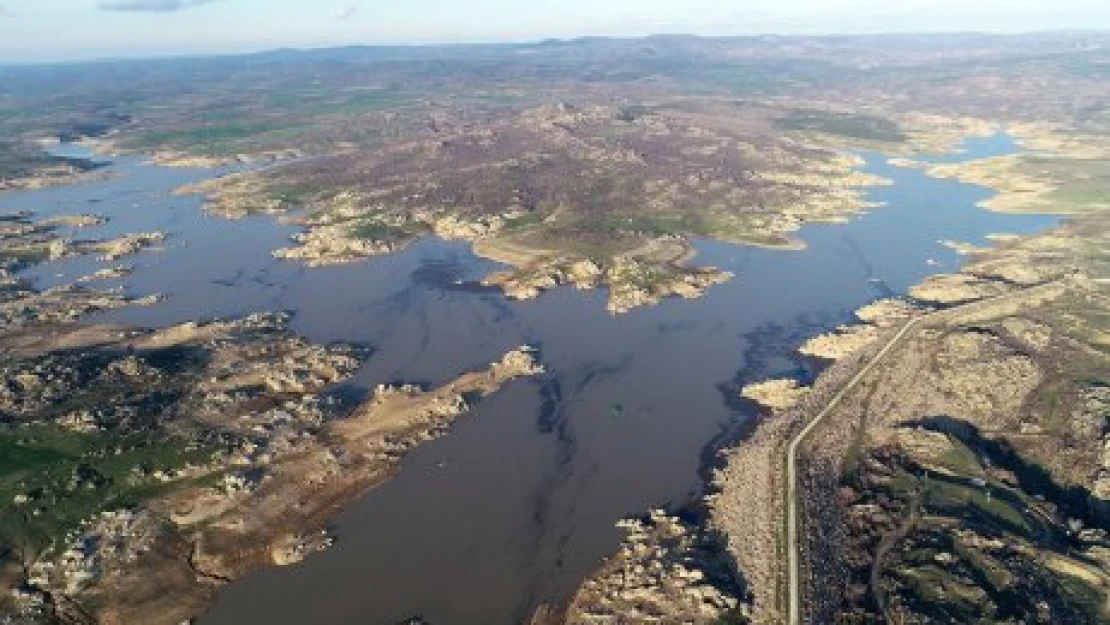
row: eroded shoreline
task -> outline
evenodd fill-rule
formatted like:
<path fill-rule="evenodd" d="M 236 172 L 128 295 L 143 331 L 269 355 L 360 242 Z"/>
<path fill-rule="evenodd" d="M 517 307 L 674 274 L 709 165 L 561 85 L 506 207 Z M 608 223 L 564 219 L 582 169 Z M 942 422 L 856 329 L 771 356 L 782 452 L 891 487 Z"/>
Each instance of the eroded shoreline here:
<path fill-rule="evenodd" d="M 289 535 L 283 538 L 281 544 L 276 548 L 268 548 L 268 554 L 243 555 L 244 562 L 253 559 L 260 561 L 268 557 L 272 560 L 292 562 L 307 553 L 320 544 L 314 532 L 308 532 Z M 211 581 L 229 577 L 221 567 L 227 566 L 222 564 L 211 566 L 202 550 L 198 552 L 195 548 L 189 552 L 188 561 L 194 570 L 204 572 L 204 576 Z M 122 519 L 125 528 L 133 528 L 129 519 Z M 120 518 L 113 521 L 121 521 Z"/>
<path fill-rule="evenodd" d="M 878 581 L 912 575 L 890 566 L 892 545 L 914 538 L 927 544 L 946 532 L 944 522 L 932 527 L 921 518 L 922 491 L 891 486 L 889 476 L 908 469 L 959 477 L 967 484 L 990 489 L 998 478 L 1019 497 L 1045 497 L 1044 484 L 991 471 L 991 462 L 1006 462 L 1008 470 L 1021 471 L 1023 455 L 1048 468 L 1048 483 L 1066 483 L 1086 493 L 1091 502 L 1105 501 L 1106 491 L 1090 414 L 1102 404 L 1097 383 L 1091 388 L 1049 353 L 1054 349 L 1083 354 L 1099 343 L 1097 324 L 1071 316 L 1099 298 L 1098 278 L 1105 275 L 1105 257 L 1090 248 L 1104 235 L 1105 225 L 1092 208 L 1062 205 L 1051 210 L 1074 213 L 1070 220 L 1044 233 L 1023 237 L 996 237 L 996 247 L 960 250 L 970 257 L 958 273 L 936 275 L 909 290 L 913 303 L 879 303 L 856 312 L 861 322 L 809 340 L 801 351 L 835 361 L 805 395 L 796 392 L 793 385 L 776 381 L 748 386 L 745 394 L 764 403 L 775 416 L 757 430 L 754 440 L 730 451 L 712 497 L 714 525 L 722 530 L 753 592 L 752 623 L 780 623 L 786 614 L 782 499 L 785 443 L 856 372 L 911 318 L 937 317 L 873 377 L 883 379 L 864 383 L 804 447 L 802 486 L 805 529 L 801 536 L 804 618 L 823 621 L 846 613 L 867 614 L 876 602 L 885 618 L 923 608 L 892 603 L 891 595 L 914 596 L 912 584 L 880 590 Z M 1094 592 L 1104 592 L 1109 582 L 1103 529 L 1082 533 L 1082 552 L 1102 563 L 1095 569 L 1074 563 L 1040 539 L 1009 536 L 993 543 L 970 528 L 957 532 L 958 557 L 942 551 L 936 559 L 949 567 L 962 559 L 973 566 L 1012 571 L 1029 566 L 1028 590 L 1060 618 L 1088 618 L 1098 610 L 1052 590 L 1043 577 L 1074 570 Z M 980 204 L 990 210 L 1029 212 L 1041 210 L 1056 181 L 1004 183 L 1001 178 L 979 175 L 1004 162 L 1011 169 L 1023 161 L 1021 155 L 981 161 L 962 171 L 950 165 L 927 167 L 928 174 L 942 177 L 966 170 L 960 178 L 992 187 L 999 195 Z M 1078 394 L 1077 415 L 1085 415 L 1083 442 L 1047 428 L 1041 410 L 1030 404 L 1048 383 Z M 1023 435 L 1036 435 L 1060 453 L 1058 436 L 1066 437 L 1071 466 L 1020 440 Z M 963 465 L 951 458 L 967 447 L 1011 455 Z M 1048 572 L 1033 569 L 1026 558 L 1047 553 Z M 986 566 L 970 556 L 1002 548 Z M 1066 522 L 1051 509 L 1038 511 L 1049 524 Z M 1100 152 L 1082 151 L 1062 158 L 1100 158 Z M 748 513 L 739 502 L 762 501 Z M 895 504 L 875 494 L 895 491 Z"/>

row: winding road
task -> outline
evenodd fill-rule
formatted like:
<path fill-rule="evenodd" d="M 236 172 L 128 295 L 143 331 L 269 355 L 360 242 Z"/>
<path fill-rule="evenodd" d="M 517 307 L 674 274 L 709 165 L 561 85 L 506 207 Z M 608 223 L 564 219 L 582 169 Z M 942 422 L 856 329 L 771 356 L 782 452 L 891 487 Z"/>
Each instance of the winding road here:
<path fill-rule="evenodd" d="M 910 320 L 838 391 L 819 413 L 813 417 L 791 441 L 787 450 L 786 534 L 788 563 L 788 625 L 802 625 L 801 586 L 801 564 L 799 522 L 800 489 L 797 478 L 798 448 L 815 429 L 874 368 L 891 350 L 904 340 L 909 333 L 924 322 L 936 320 L 944 316 L 965 312 L 977 307 L 993 304 L 1012 297 L 1027 296 L 1034 291 L 1056 285 L 1068 279 L 1070 274 L 1015 291 L 930 313 Z"/>

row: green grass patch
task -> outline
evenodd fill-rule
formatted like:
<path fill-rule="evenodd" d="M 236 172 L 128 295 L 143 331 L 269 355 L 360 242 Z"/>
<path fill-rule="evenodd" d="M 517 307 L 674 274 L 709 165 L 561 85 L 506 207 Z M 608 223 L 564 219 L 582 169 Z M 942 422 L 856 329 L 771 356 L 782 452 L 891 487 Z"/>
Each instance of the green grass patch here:
<path fill-rule="evenodd" d="M 1064 414 L 1061 409 L 1062 405 L 1061 393 L 1071 382 L 1067 380 L 1057 380 L 1043 386 L 1035 397 L 1038 407 L 1036 412 L 1039 417 L 1041 424 L 1054 434 L 1058 435 L 1070 429 L 1070 415 Z"/>
<path fill-rule="evenodd" d="M 643 105 L 629 105 L 621 107 L 616 116 L 619 121 L 630 122 L 634 122 L 639 119 L 650 115 L 655 112 L 655 108 Z"/>
<path fill-rule="evenodd" d="M 987 585 L 992 593 L 1002 592 L 1014 584 L 1015 579 L 1013 575 L 1003 566 L 996 562 L 991 561 L 987 556 L 974 549 L 969 549 L 957 540 L 953 540 L 950 546 L 954 554 L 967 566 L 974 571 L 976 578 L 983 584 Z"/>
<path fill-rule="evenodd" d="M 351 223 L 350 232 L 352 236 L 357 238 L 378 241 L 394 241 L 409 238 L 419 233 L 412 228 L 408 228 L 390 225 L 374 219 L 361 219 Z"/>
<path fill-rule="evenodd" d="M 627 286 L 650 292 L 659 285 L 668 282 L 674 278 L 675 270 L 669 267 L 647 264 L 640 264 L 626 269 L 612 276 L 611 280 L 614 285 Z"/>
<path fill-rule="evenodd" d="M 1039 528 L 1034 528 L 1024 514 L 1009 503 L 994 495 L 988 495 L 986 488 L 967 486 L 926 478 L 924 481 L 925 505 L 927 509 L 935 511 L 939 509 L 951 515 L 988 524 L 1031 539 L 1037 538 Z"/>
<path fill-rule="evenodd" d="M 984 473 L 981 462 L 974 452 L 958 441 L 950 439 L 952 447 L 938 456 L 934 461 L 936 465 L 943 467 L 956 474 L 969 477 L 981 477 Z"/>
<path fill-rule="evenodd" d="M 385 88 L 371 88 L 367 89 L 350 89 L 337 94 L 333 91 L 327 91 L 296 93 L 273 93 L 266 96 L 266 109 L 271 112 L 294 113 L 301 115 L 337 115 L 356 114 L 380 111 L 401 107 L 412 102 L 412 96 L 400 90 Z"/>
<path fill-rule="evenodd" d="M 174 487 L 173 483 L 161 483 L 148 475 L 153 471 L 178 469 L 189 463 L 203 463 L 210 459 L 212 450 L 191 445 L 186 441 L 159 433 L 126 434 L 73 432 L 53 425 L 29 425 L 0 432 L 0 499 L 4 502 L 0 516 L 0 540 L 5 544 L 39 551 L 58 545 L 66 533 L 94 514 L 107 510 L 131 507 Z M 17 496 L 27 497 L 28 501 L 21 504 L 14 503 Z"/>
<path fill-rule="evenodd" d="M 526 230 L 541 224 L 547 219 L 548 214 L 542 211 L 531 211 L 523 215 L 506 220 L 504 226 L 505 231 L 513 231 Z"/>
<path fill-rule="evenodd" d="M 327 114 L 350 114 L 372 112 L 391 109 L 406 105 L 412 101 L 410 95 L 398 90 L 383 88 L 379 89 L 362 89 L 350 92 L 338 101 L 323 104 L 318 110 Z"/>
<path fill-rule="evenodd" d="M 945 571 L 933 566 L 921 566 L 911 569 L 903 569 L 898 572 L 910 595 L 904 598 L 920 607 L 931 606 L 924 611 L 931 612 L 941 611 L 950 618 L 954 617 L 963 622 L 977 622 L 982 613 L 981 597 L 971 587 L 961 584 Z"/>
<path fill-rule="evenodd" d="M 279 125 L 270 123 L 243 123 L 238 122 L 233 123 L 209 125 L 179 130 L 160 131 L 147 133 L 141 136 L 141 140 L 151 145 L 176 144 L 194 145 L 199 143 L 220 142 L 242 139 L 268 133 L 283 127 Z"/>
<path fill-rule="evenodd" d="M 711 234 L 711 229 L 700 215 L 692 214 L 616 214 L 604 215 L 590 220 L 591 227 L 604 231 L 643 234 L 654 236 L 693 234 L 706 235 Z"/>
<path fill-rule="evenodd" d="M 898 143 L 903 142 L 908 138 L 897 123 L 880 117 L 863 114 L 842 113 L 812 109 L 796 109 L 776 121 L 777 125 L 787 130 L 817 132 L 856 139 L 888 143 Z"/>
<path fill-rule="evenodd" d="M 96 167 L 93 162 L 82 159 L 72 159 L 51 155 L 34 146 L 16 141 L 0 138 L 0 179 L 9 178 L 20 178 L 34 175 L 45 168 L 63 166 L 67 166 L 80 171 L 87 171 Z"/>
<path fill-rule="evenodd" d="M 1060 590 L 1072 603 L 1088 614 L 1100 617 L 1100 622 L 1107 622 L 1110 618 L 1110 613 L 1107 609 L 1107 593 L 1102 590 L 1079 578 L 1067 575 L 1059 574 L 1057 580 Z"/>
<path fill-rule="evenodd" d="M 279 200 L 283 205 L 303 207 L 310 204 L 319 198 L 324 189 L 321 187 L 308 184 L 301 184 L 279 182 L 267 185 L 267 194 L 269 198 Z"/>
<path fill-rule="evenodd" d="M 306 123 L 299 120 L 261 122 L 233 121 L 195 125 L 179 129 L 155 130 L 139 133 L 128 140 L 129 147 L 140 149 L 176 149 L 196 154 L 216 156 L 242 151 L 285 145 L 305 131 Z M 234 120 L 235 116 L 229 113 L 228 118 Z"/>
<path fill-rule="evenodd" d="M 462 95 L 464 99 L 501 104 L 512 104 L 522 102 L 526 97 L 522 94 L 516 93 L 494 92 L 473 92 Z"/>
<path fill-rule="evenodd" d="M 0 250 L 0 260 L 9 260 L 24 264 L 35 264 L 44 262 L 50 258 L 50 254 L 49 249 L 45 246 L 35 246 L 37 247 L 16 248 L 12 249 Z"/>

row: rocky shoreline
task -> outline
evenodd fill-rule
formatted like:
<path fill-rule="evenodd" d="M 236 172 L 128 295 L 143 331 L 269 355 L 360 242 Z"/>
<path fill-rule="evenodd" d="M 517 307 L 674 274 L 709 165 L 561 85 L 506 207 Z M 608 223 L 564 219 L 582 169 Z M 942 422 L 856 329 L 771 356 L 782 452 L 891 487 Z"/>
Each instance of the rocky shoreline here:
<path fill-rule="evenodd" d="M 363 404 L 346 407 L 326 392 L 358 371 L 368 352 L 352 344 L 314 345 L 290 332 L 285 313 L 260 313 L 237 319 L 185 323 L 158 330 L 80 323 L 90 313 L 115 307 L 156 303 L 160 296 L 125 297 L 120 289 L 100 290 L 90 284 L 127 275 L 128 266 L 109 266 L 67 285 L 39 291 L 18 276 L 20 270 L 40 262 L 75 255 L 95 255 L 104 263 L 152 249 L 167 238 L 163 232 L 133 233 L 108 240 L 63 239 L 63 228 L 83 228 L 103 222 L 97 215 L 67 215 L 38 220 L 28 213 L 0 219 L 0 328 L 0 421 L 0 447 L 22 459 L 53 458 L 55 444 L 89 450 L 76 458 L 18 470 L 0 481 L 0 496 L 10 501 L 0 517 L 8 536 L 22 535 L 18 558 L 0 568 L 0 583 L 11 591 L 0 598 L 0 609 L 34 620 L 177 624 L 199 615 L 220 587 L 262 566 L 295 564 L 332 543 L 325 531 L 328 520 L 347 502 L 389 478 L 410 449 L 445 432 L 472 404 L 515 379 L 539 375 L 543 370 L 533 350 L 522 346 L 491 365 L 433 390 L 410 385 L 379 386 Z"/>
<path fill-rule="evenodd" d="M 798 349 L 801 354 L 831 361 L 837 361 L 853 354 L 866 347 L 879 341 L 889 328 L 903 323 L 930 310 L 924 301 L 928 299 L 915 292 L 919 301 L 915 303 L 900 299 L 885 299 L 874 302 L 856 311 L 857 323 L 840 326 L 837 330 L 811 338 Z"/>
<path fill-rule="evenodd" d="M 689 623 L 695 625 L 716 625 L 726 618 L 745 619 L 748 607 L 736 596 L 737 589 L 733 586 L 728 562 L 717 552 L 712 540 L 691 524 L 660 510 L 653 510 L 643 519 L 628 519 L 617 524 L 628 532 L 618 553 L 609 559 L 579 589 L 570 603 L 563 622 L 568 625 L 643 623 Z"/>
<path fill-rule="evenodd" d="M 188 442 L 194 461 L 134 477 L 158 484 L 163 493 L 134 506 L 99 510 L 68 534 L 63 544 L 28 554 L 17 607 L 31 616 L 58 612 L 72 605 L 104 622 L 179 623 L 199 614 L 219 587 L 261 566 L 293 564 L 330 545 L 325 524 L 345 503 L 388 478 L 409 449 L 444 432 L 478 398 L 493 393 L 510 380 L 543 372 L 530 349 L 516 349 L 486 370 L 470 373 L 438 389 L 380 386 L 369 400 L 345 415 L 320 392 L 352 375 L 363 357 L 357 349 L 340 345 L 316 347 L 288 333 L 282 315 L 255 315 L 241 320 L 181 325 L 157 331 L 70 325 L 55 327 L 46 342 L 41 329 L 30 327 L 6 338 L 4 348 L 28 368 L 10 374 L 20 387 L 0 392 L 0 407 L 7 413 L 41 416 L 19 428 L 64 428 L 88 437 L 111 435 L 126 417 L 97 409 L 44 419 L 34 403 L 85 392 L 89 385 L 104 384 L 96 377 L 87 378 L 82 365 L 60 360 L 53 370 L 41 364 L 77 348 L 94 359 L 97 354 L 134 353 L 105 369 L 157 394 L 153 380 L 165 374 L 151 364 L 155 354 L 207 350 L 202 370 L 175 373 L 184 393 L 174 404 L 174 417 L 156 426 Z M 45 495 L 35 490 L 15 496 L 15 505 L 36 510 Z"/>
<path fill-rule="evenodd" d="M 728 539 L 730 549 L 752 591 L 752 623 L 781 623 L 783 577 L 781 477 L 785 442 L 904 322 L 932 311 L 971 304 L 933 324 L 894 356 L 899 362 L 883 368 L 878 380 L 860 390 L 805 447 L 802 468 L 807 543 L 803 545 L 807 617 L 823 623 L 839 614 L 868 614 L 877 599 L 885 610 L 908 610 L 907 605 L 890 605 L 867 575 L 882 575 L 888 566 L 885 546 L 922 532 L 938 532 L 917 520 L 912 496 L 892 507 L 889 499 L 877 499 L 867 489 L 884 490 L 906 455 L 948 475 L 972 468 L 946 468 L 962 444 L 953 435 L 901 429 L 934 414 L 965 418 L 988 437 L 1043 465 L 1056 481 L 1089 493 L 1095 499 L 1106 497 L 1099 433 L 1106 425 L 1083 420 L 1084 435 L 1067 434 L 1065 446 L 1045 424 L 1035 397 L 1043 392 L 1070 399 L 1085 377 L 1070 370 L 1091 353 L 1085 343 L 1101 344 L 1097 321 L 1076 316 L 1078 310 L 1095 310 L 1101 291 L 1092 278 L 1105 274 L 1107 264 L 1096 243 L 1106 232 L 1103 220 L 1085 213 L 1052 231 L 1029 237 L 995 237 L 996 248 L 960 248 L 969 260 L 959 274 L 933 276 L 911 289 L 912 302 L 887 299 L 856 312 L 860 322 L 808 341 L 801 352 L 835 361 L 800 401 L 791 395 L 798 389 L 787 380 L 747 386 L 744 394 L 772 410 L 751 438 L 727 453 L 725 467 L 716 474 L 711 504 L 713 522 Z M 992 568 L 1027 567 L 1034 586 L 1066 569 L 1097 589 L 1110 585 L 1110 561 L 1106 560 L 1103 535 L 1092 529 L 1083 540 L 1086 555 L 1102 563 L 1094 568 L 1072 563 L 1049 545 L 1010 537 L 993 544 Z M 989 201 L 987 208 L 1035 210 L 1047 191 L 1027 192 L 979 176 L 973 180 L 997 185 L 1012 206 Z M 1042 597 L 1063 615 L 1085 610 L 1043 585 L 1027 590 Z M 988 471 L 982 477 L 972 471 L 967 484 L 988 484 L 1000 475 L 1008 486 L 1038 493 L 1035 486 Z M 967 529 L 957 537 L 963 549 L 981 554 L 987 542 Z M 1068 521 L 1053 511 L 1058 501 L 1039 514 L 1059 527 Z M 850 460 L 859 457 L 861 476 L 853 481 Z M 1095 402 L 1082 400 L 1075 414 L 1088 414 Z M 937 561 L 955 563 L 960 557 L 940 552 Z M 1033 565 L 1025 558 L 1037 553 L 1047 564 Z M 1095 385 L 1078 395 L 1090 398 L 1100 387 Z M 918 563 L 891 575 L 908 576 Z M 931 171 L 935 175 L 949 175 L 949 169 Z M 1062 359 L 1054 350 L 1073 354 Z"/>
<path fill-rule="evenodd" d="M 606 309 L 612 315 L 625 314 L 637 308 L 657 305 L 665 299 L 675 297 L 694 299 L 700 297 L 713 286 L 731 280 L 734 274 L 707 267 L 691 267 L 676 263 L 663 263 L 639 260 L 633 255 L 616 257 L 610 266 L 604 269 L 591 260 L 538 261 L 529 267 L 495 273 L 483 279 L 481 284 L 500 288 L 509 299 L 524 300 L 537 298 L 545 291 L 564 285 L 571 285 L 582 290 L 608 286 L 609 294 Z"/>
<path fill-rule="evenodd" d="M 731 277 L 724 272 L 690 266 L 687 258 L 692 236 L 775 247 L 798 248 L 794 233 L 807 223 L 842 221 L 872 206 L 863 199 L 867 188 L 888 182 L 859 170 L 861 157 L 794 137 L 760 136 L 772 145 L 763 151 L 713 117 L 727 114 L 711 103 L 702 114 L 649 115 L 634 121 L 625 120 L 618 106 L 560 104 L 507 113 L 480 129 L 462 127 L 449 136 L 388 143 L 371 153 L 344 151 L 312 162 L 232 174 L 177 190 L 181 193 L 204 195 L 206 210 L 232 219 L 252 214 L 277 214 L 303 228 L 290 246 L 274 254 L 314 267 L 347 263 L 396 251 L 425 235 L 468 241 L 476 253 L 511 266 L 486 278 L 485 284 L 500 288 L 512 299 L 530 299 L 555 286 L 571 284 L 581 289 L 609 288 L 608 311 L 617 315 L 673 297 L 694 298 Z M 564 175 L 552 176 L 547 168 L 568 169 Z M 624 193 L 608 190 L 618 178 Z M 643 145 L 641 154 L 624 144 Z"/>
<path fill-rule="evenodd" d="M 677 237 L 647 241 L 641 248 L 601 263 L 589 259 L 546 254 L 543 250 L 528 249 L 523 255 L 505 253 L 498 236 L 509 223 L 526 215 L 516 210 L 471 221 L 448 213 L 417 210 L 405 216 L 382 207 L 368 220 L 357 195 L 341 193 L 327 201 L 326 208 L 317 207 L 314 216 L 292 219 L 307 229 L 293 236 L 296 246 L 275 250 L 274 257 L 299 261 L 312 268 L 345 264 L 398 251 L 419 237 L 430 234 L 450 240 L 470 241 L 476 254 L 516 266 L 512 269 L 493 273 L 482 280 L 482 284 L 501 289 L 509 299 L 526 300 L 538 297 L 545 291 L 566 284 L 585 290 L 604 287 L 611 289 L 607 309 L 611 314 L 624 314 L 636 308 L 655 305 L 669 297 L 698 298 L 711 287 L 731 279 L 731 273 L 688 266 L 689 244 Z M 257 180 L 244 173 L 177 190 L 183 194 L 205 194 L 207 210 L 231 219 L 254 213 L 283 214 L 290 206 L 278 200 L 267 200 Z"/>
<path fill-rule="evenodd" d="M 113 240 L 76 240 L 62 237 L 58 229 L 89 227 L 103 222 L 104 218 L 94 215 L 62 215 L 37 221 L 31 214 L 17 214 L 0 217 L 0 328 L 6 330 L 36 324 L 75 321 L 95 312 L 130 305 L 152 305 L 164 297 L 157 294 L 137 297 L 127 296 L 119 289 L 105 290 L 90 288 L 88 283 L 124 274 L 128 269 L 119 267 L 76 279 L 74 284 L 56 286 L 42 291 L 35 289 L 17 275 L 21 269 L 41 262 L 79 255 L 98 255 L 101 260 L 111 261 L 151 248 L 167 238 L 161 232 L 128 234 Z"/>

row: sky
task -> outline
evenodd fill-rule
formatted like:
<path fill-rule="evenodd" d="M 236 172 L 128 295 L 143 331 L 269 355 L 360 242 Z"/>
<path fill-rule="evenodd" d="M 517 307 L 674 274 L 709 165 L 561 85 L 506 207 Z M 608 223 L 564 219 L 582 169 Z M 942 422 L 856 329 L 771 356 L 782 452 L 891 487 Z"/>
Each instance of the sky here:
<path fill-rule="evenodd" d="M 462 42 L 521 41 L 594 35 L 631 36 L 664 33 L 694 33 L 707 35 L 974 31 L 1011 32 L 1052 29 L 1110 29 L 1110 0 L 267 0 L 0 0 L 0 62 L 35 62 L 95 58 L 243 52 L 285 47 L 318 47 L 355 44 L 412 44 Z"/>

